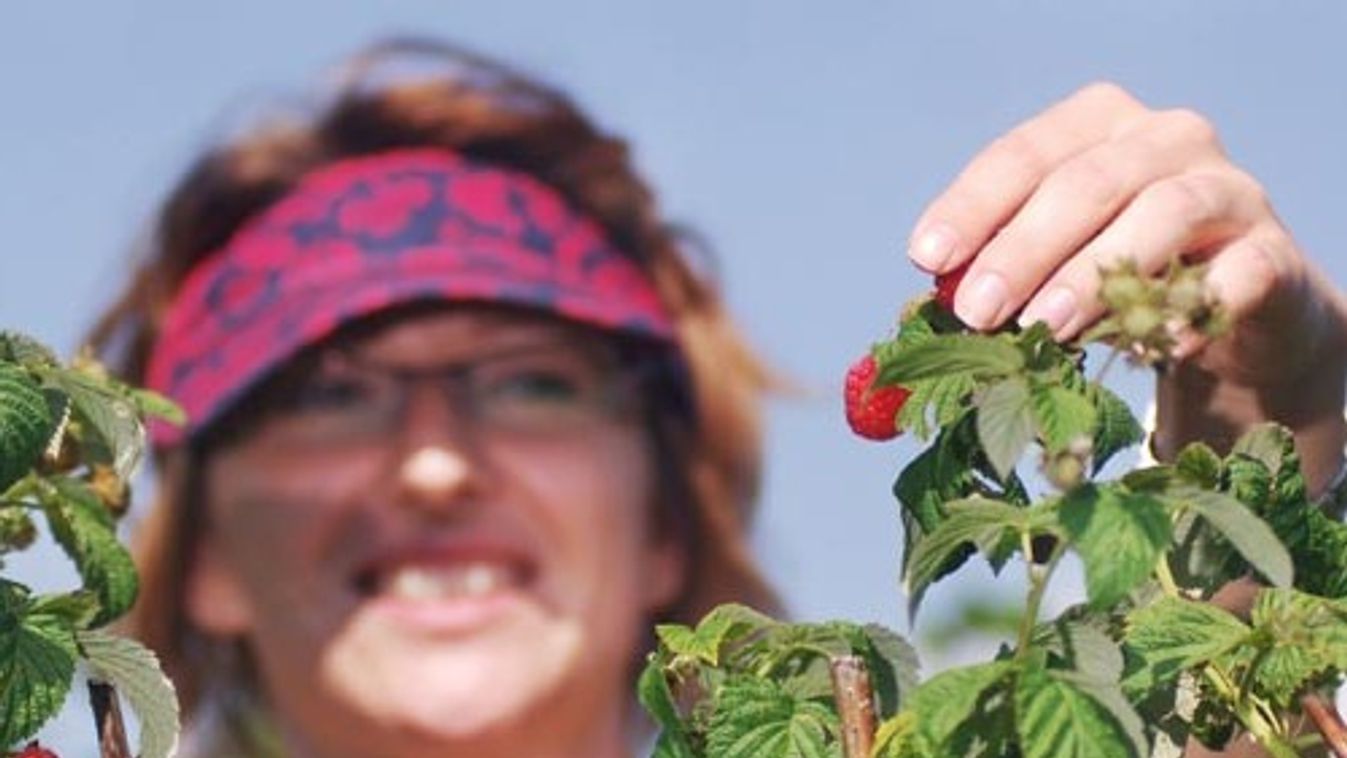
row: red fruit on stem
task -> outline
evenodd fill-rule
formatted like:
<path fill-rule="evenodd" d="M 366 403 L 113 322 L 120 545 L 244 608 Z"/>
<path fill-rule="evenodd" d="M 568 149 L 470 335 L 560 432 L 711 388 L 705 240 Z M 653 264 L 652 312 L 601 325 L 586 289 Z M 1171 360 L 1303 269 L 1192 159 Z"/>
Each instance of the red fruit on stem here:
<path fill-rule="evenodd" d="M 879 369 L 872 355 L 866 355 L 852 365 L 846 375 L 844 394 L 847 421 L 853 431 L 859 436 L 873 440 L 889 440 L 902 433 L 896 424 L 895 417 L 911 393 L 908 389 L 900 386 L 873 387 Z"/>
<path fill-rule="evenodd" d="M 30 743 L 19 752 L 13 755 L 13 758 L 60 758 L 55 752 L 39 746 L 37 742 L 35 741 Z"/>
<path fill-rule="evenodd" d="M 936 276 L 934 298 L 937 303 L 948 311 L 953 312 L 955 293 L 971 265 L 971 260 L 953 270 Z"/>

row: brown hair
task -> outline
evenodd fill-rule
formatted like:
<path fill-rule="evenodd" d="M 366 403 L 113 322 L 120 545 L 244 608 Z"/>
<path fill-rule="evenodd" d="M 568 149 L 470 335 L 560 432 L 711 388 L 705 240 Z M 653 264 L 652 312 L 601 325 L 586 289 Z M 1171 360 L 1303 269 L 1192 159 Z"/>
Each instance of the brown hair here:
<path fill-rule="evenodd" d="M 701 249 L 694 237 L 660 219 L 651 189 L 636 175 L 625 142 L 600 131 L 564 94 L 481 57 L 439 43 L 401 40 L 376 45 L 350 60 L 334 93 L 303 118 L 278 119 L 253 128 L 202 154 L 171 191 L 154 223 L 145 254 L 123 294 L 98 321 L 90 337 L 97 352 L 129 381 L 140 382 L 164 312 L 189 270 L 222 245 L 244 221 L 285 194 L 307 171 L 338 158 L 408 146 L 437 146 L 527 172 L 559 190 L 572 205 L 601 224 L 617 246 L 643 266 L 673 315 L 689 367 L 697 422 L 689 435 L 668 431 L 675 424 L 652 424 L 672 491 L 683 493 L 678 508 L 692 562 L 685 594 L 663 618 L 691 622 L 716 603 L 735 600 L 773 611 L 778 601 L 750 559 L 746 535 L 758 489 L 760 457 L 760 401 L 771 381 L 729 320 L 713 282 L 686 257 Z M 187 713 L 191 714 L 214 672 L 183 612 L 182 581 L 200 528 L 191 521 L 204 510 L 187 506 L 198 498 L 199 447 L 160 451 L 158 499 L 137 530 L 135 544 L 142 575 L 142 594 L 129 619 L 130 631 L 154 649 L 177 684 Z"/>

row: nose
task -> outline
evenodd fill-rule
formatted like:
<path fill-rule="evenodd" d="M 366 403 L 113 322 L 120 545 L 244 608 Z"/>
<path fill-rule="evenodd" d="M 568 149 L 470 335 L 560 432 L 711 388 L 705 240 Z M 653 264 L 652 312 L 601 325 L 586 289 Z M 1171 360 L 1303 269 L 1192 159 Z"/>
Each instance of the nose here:
<path fill-rule="evenodd" d="M 420 386 L 409 393 L 403 416 L 401 433 L 397 445 L 396 477 L 404 500 L 410 505 L 424 509 L 437 510 L 452 506 L 469 495 L 480 486 L 485 474 L 469 420 L 443 392 L 436 392 L 434 386 Z"/>

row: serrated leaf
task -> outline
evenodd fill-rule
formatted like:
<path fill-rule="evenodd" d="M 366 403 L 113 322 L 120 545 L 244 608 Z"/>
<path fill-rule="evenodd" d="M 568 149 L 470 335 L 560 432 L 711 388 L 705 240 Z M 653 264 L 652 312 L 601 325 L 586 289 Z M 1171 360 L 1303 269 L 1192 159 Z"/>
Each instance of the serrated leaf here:
<path fill-rule="evenodd" d="M 1208 445 L 1196 441 L 1184 447 L 1176 458 L 1174 464 L 1174 471 L 1185 480 L 1197 487 L 1205 489 L 1213 489 L 1219 486 L 1222 467 L 1222 460 Z"/>
<path fill-rule="evenodd" d="M 957 373 L 934 377 L 916 382 L 908 386 L 911 394 L 900 409 L 896 419 L 898 426 L 911 432 L 918 438 L 924 440 L 929 438 L 931 431 L 931 419 L 939 427 L 950 425 L 966 412 L 969 406 L 969 397 L 979 384 L 971 374 Z"/>
<path fill-rule="evenodd" d="M 1165 597 L 1136 609 L 1127 616 L 1126 645 L 1143 660 L 1148 678 L 1157 682 L 1165 683 L 1175 681 L 1181 671 L 1216 659 L 1239 646 L 1248 639 L 1251 629 L 1231 613 L 1210 604 Z"/>
<path fill-rule="evenodd" d="M 33 612 L 28 608 L 22 608 L 16 613 L 0 613 L 0 748 L 17 744 L 33 735 L 63 704 L 73 676 L 77 652 L 73 632 L 67 620 L 59 615 Z"/>
<path fill-rule="evenodd" d="M 1254 630 L 1270 642 L 1260 658 L 1254 677 L 1261 691 L 1274 698 L 1281 708 L 1290 705 L 1295 695 L 1318 683 L 1317 678 L 1330 670 L 1340 672 L 1347 671 L 1347 603 L 1291 590 L 1268 589 L 1260 592 L 1254 603 L 1251 619 Z"/>
<path fill-rule="evenodd" d="M 1069 535 L 1085 566 L 1087 589 L 1091 605 L 1097 608 L 1110 607 L 1122 599 L 1152 572 L 1161 554 L 1169 545 L 1172 534 L 1170 517 L 1162 502 L 1144 493 L 1120 492 L 1114 489 L 1085 486 L 1068 493 L 1059 510 L 1061 523 Z"/>
<path fill-rule="evenodd" d="M 73 369 L 54 369 L 42 372 L 46 381 L 69 397 L 76 417 L 96 434 L 111 455 L 110 463 L 119 477 L 125 481 L 129 480 L 137 467 L 145 445 L 145 431 L 132 403 L 110 384 Z"/>
<path fill-rule="evenodd" d="M 47 399 L 37 382 L 24 369 L 14 365 L 0 363 L 0 494 L 29 472 L 39 459 L 56 429 L 58 419 L 54 415 Z"/>
<path fill-rule="evenodd" d="M 1256 425 L 1243 434 L 1232 447 L 1231 456 L 1242 455 L 1258 461 L 1271 473 L 1275 475 L 1280 469 L 1288 454 L 1294 451 L 1294 437 L 1286 428 L 1274 423 Z"/>
<path fill-rule="evenodd" d="M 1144 431 L 1127 404 L 1112 391 L 1096 383 L 1090 383 L 1086 388 L 1086 394 L 1094 406 L 1096 414 L 1096 424 L 1093 442 L 1093 469 L 1096 474 L 1117 452 L 1141 442 L 1144 438 Z"/>
<path fill-rule="evenodd" d="M 1031 394 L 1033 416 L 1039 433 L 1050 451 L 1064 450 L 1073 440 L 1081 437 L 1092 441 L 1096 425 L 1096 411 L 1094 405 L 1084 394 L 1061 386 L 1052 385 L 1034 387 Z"/>
<path fill-rule="evenodd" d="M 686 732 L 660 660 L 651 654 L 638 680 L 637 690 L 639 702 L 662 729 L 660 740 L 664 753 L 656 753 L 673 758 L 697 758 L 688 742 Z"/>
<path fill-rule="evenodd" d="M 937 336 L 875 358 L 879 364 L 878 383 L 907 385 L 925 379 L 952 374 L 966 373 L 978 378 L 990 378 L 1010 375 L 1020 371 L 1024 365 L 1024 356 L 1014 344 L 1000 337 L 984 335 L 958 334 Z"/>
<path fill-rule="evenodd" d="M 1291 556 L 1271 527 L 1240 501 L 1219 492 L 1186 489 L 1174 493 L 1173 500 L 1201 516 L 1213 528 L 1229 541 L 1245 560 L 1276 587 L 1290 587 L 1293 579 L 1293 566 Z"/>
<path fill-rule="evenodd" d="M 719 758 L 841 758 L 840 747 L 836 740 L 837 718 L 828 708 L 816 702 L 797 700 L 773 681 L 745 678 L 734 679 L 724 684 L 716 695 L 715 707 L 707 734 L 707 754 Z"/>
<path fill-rule="evenodd" d="M 915 545 L 908 563 L 907 583 L 910 594 L 920 594 L 933 581 L 952 556 L 966 544 L 984 547 L 995 545 L 1006 531 L 1024 528 L 1027 524 L 1026 510 L 1002 502 L 977 496 L 947 503 L 945 519 L 932 531 L 921 538 Z"/>
<path fill-rule="evenodd" d="M 156 392 L 145 389 L 136 388 L 129 391 L 130 398 L 141 416 L 152 416 L 181 427 L 187 420 L 184 410 L 172 400 Z"/>
<path fill-rule="evenodd" d="M 977 429 L 979 441 L 989 462 L 1002 480 L 1007 478 L 1034 437 L 1035 429 L 1032 406 L 1028 384 L 1023 378 L 1013 377 L 989 386 L 977 401 Z"/>
<path fill-rule="evenodd" d="M 966 732 L 977 732 L 996 723 L 987 710 L 1001 710 L 993 703 L 1004 689 L 1014 668 L 1012 662 L 1005 660 L 951 669 L 937 675 L 917 688 L 904 710 L 916 713 L 917 730 L 921 740 L 937 755 L 950 755 L 952 746 L 950 742 L 970 740 L 974 736 Z"/>
<path fill-rule="evenodd" d="M 929 751 L 924 750 L 918 741 L 918 723 L 916 714 L 910 711 L 905 711 L 882 722 L 877 730 L 871 758 L 927 758 Z"/>
<path fill-rule="evenodd" d="M 1074 684 L 1054 675 L 1041 665 L 1027 663 L 1016 678 L 1015 697 L 1016 728 L 1020 748 L 1025 758 L 1086 758 L 1140 756 L 1135 745 L 1109 710 Z"/>
<path fill-rule="evenodd" d="M 140 745 L 139 758 L 168 758 L 175 753 L 179 734 L 179 705 L 174 687 L 162 670 L 156 657 L 149 649 L 130 639 L 100 631 L 79 631 L 77 638 L 79 648 L 88 665 L 91 679 L 111 684 L 129 703 L 140 726 Z"/>
<path fill-rule="evenodd" d="M 30 367 L 54 366 L 58 364 L 59 360 L 55 352 L 40 342 L 26 335 L 7 330 L 0 330 L 0 361 L 7 361 Z"/>
<path fill-rule="evenodd" d="M 899 634 L 881 625 L 871 623 L 861 627 L 867 645 L 858 652 L 865 656 L 870 671 L 879 705 L 878 715 L 882 718 L 892 715 L 898 711 L 904 700 L 910 696 L 918 686 L 919 658 L 913 646 Z"/>
<path fill-rule="evenodd" d="M 74 563 L 87 588 L 98 597 L 101 608 L 93 623 L 100 626 L 118 618 L 130 608 L 138 593 L 138 578 L 132 557 L 117 538 L 114 525 L 106 509 L 93 493 L 77 479 L 59 478 L 50 486 L 43 488 L 40 500 L 53 535 Z"/>
<path fill-rule="evenodd" d="M 32 612 L 60 617 L 72 628 L 77 630 L 87 628 L 96 617 L 100 608 L 99 600 L 94 593 L 83 590 L 73 592 L 40 596 L 33 600 Z"/>

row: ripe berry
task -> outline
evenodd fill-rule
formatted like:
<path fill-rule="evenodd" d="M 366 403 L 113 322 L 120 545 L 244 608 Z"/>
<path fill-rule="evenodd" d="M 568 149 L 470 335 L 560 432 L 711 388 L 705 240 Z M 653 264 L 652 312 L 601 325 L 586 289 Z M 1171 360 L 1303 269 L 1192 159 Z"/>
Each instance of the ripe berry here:
<path fill-rule="evenodd" d="M 936 276 L 934 298 L 937 303 L 948 311 L 953 312 L 955 293 L 971 265 L 971 260 L 951 271 Z"/>
<path fill-rule="evenodd" d="M 901 431 L 896 424 L 895 417 L 911 393 L 908 389 L 898 386 L 873 387 L 878 368 L 872 356 L 866 355 L 852 365 L 847 372 L 844 389 L 845 409 L 848 423 L 853 431 L 860 436 L 872 440 L 887 440 L 896 437 Z"/>
<path fill-rule="evenodd" d="M 36 741 L 30 743 L 19 752 L 13 755 L 13 758 L 60 758 L 56 753 L 47 749 L 40 747 Z"/>

